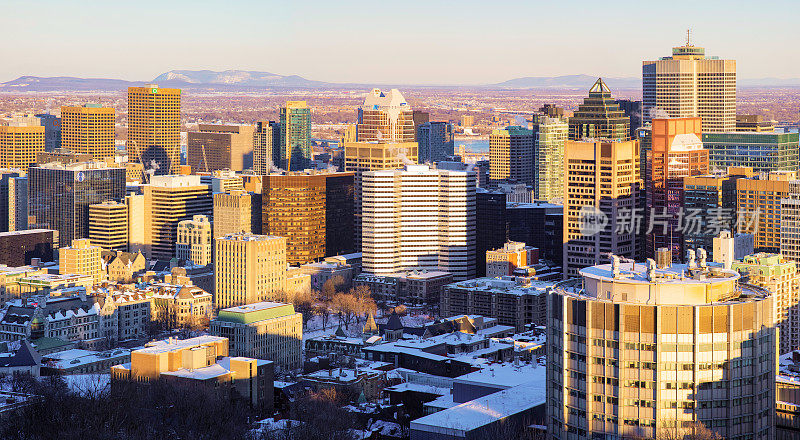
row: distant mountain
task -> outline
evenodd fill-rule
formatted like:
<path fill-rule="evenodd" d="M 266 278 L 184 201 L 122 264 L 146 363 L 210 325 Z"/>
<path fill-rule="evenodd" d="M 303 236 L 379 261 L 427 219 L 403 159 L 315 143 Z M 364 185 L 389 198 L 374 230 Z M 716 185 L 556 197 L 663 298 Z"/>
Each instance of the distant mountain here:
<path fill-rule="evenodd" d="M 309 80 L 296 75 L 280 75 L 268 72 L 237 70 L 216 71 L 204 70 L 173 70 L 163 73 L 152 80 L 134 81 L 100 78 L 52 77 L 23 76 L 11 81 L 0 83 L 0 92 L 21 91 L 124 91 L 128 87 L 153 82 L 165 87 L 176 87 L 189 90 L 252 91 L 268 88 L 318 88 L 325 87 L 359 89 L 369 90 L 379 84 L 333 83 Z M 378 85 L 384 87 L 413 88 L 419 87 L 432 88 L 563 89 L 589 90 L 598 77 L 583 74 L 551 77 L 529 77 L 517 78 L 495 84 L 456 86 L 449 85 L 427 86 L 408 84 L 390 85 L 386 84 Z M 767 78 L 745 79 L 739 78 L 738 87 L 800 87 L 800 78 Z M 641 89 L 641 79 L 637 77 L 628 77 L 608 78 L 602 78 L 612 90 Z"/>
<path fill-rule="evenodd" d="M 589 89 L 599 77 L 582 74 L 580 75 L 570 75 L 551 77 L 527 77 L 517 78 L 495 84 L 489 85 L 493 87 L 516 89 L 543 88 L 566 88 Z M 609 78 L 603 77 L 604 82 L 612 89 L 632 89 L 641 88 L 641 78 Z"/>
<path fill-rule="evenodd" d="M 153 82 L 166 85 L 185 85 L 204 86 L 213 85 L 247 87 L 316 87 L 328 84 L 323 82 L 308 80 L 296 75 L 285 76 L 268 72 L 235 70 L 218 71 L 202 70 L 172 70 L 156 77 Z"/>
<path fill-rule="evenodd" d="M 63 77 L 47 77 L 23 76 L 14 80 L 3 83 L 0 83 L 0 92 L 5 91 L 105 91 L 123 90 L 138 83 L 115 79 L 91 78 Z"/>

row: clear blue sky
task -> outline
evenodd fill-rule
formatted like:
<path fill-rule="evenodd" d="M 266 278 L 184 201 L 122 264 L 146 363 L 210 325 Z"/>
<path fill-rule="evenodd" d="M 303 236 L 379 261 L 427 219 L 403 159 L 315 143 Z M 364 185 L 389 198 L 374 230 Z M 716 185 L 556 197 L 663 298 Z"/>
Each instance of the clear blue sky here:
<path fill-rule="evenodd" d="M 171 69 L 245 69 L 297 75 L 321 81 L 374 83 L 461 84 L 491 83 L 522 76 L 551 76 L 582 73 L 607 77 L 640 75 L 641 60 L 668 55 L 672 46 L 683 43 L 687 26 L 692 28 L 694 44 L 706 47 L 707 54 L 736 59 L 740 78 L 800 77 L 800 5 L 796 0 L 728 1 L 679 0 L 637 1 L 527 0 L 440 1 L 392 0 L 353 1 L 343 0 L 224 1 L 142 0 L 134 1 L 96 0 L 29 1 L 0 0 L 2 39 L 0 46 L 0 81 L 7 81 L 22 75 L 100 77 L 147 81 Z"/>

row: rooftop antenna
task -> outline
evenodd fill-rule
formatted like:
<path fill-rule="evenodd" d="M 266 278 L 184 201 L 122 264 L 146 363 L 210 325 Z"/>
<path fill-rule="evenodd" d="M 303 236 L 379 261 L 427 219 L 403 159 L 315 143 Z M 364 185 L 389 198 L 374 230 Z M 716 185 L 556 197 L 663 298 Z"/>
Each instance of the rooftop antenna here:
<path fill-rule="evenodd" d="M 686 42 L 687 47 L 692 45 L 690 43 L 690 38 L 691 28 L 687 28 L 687 44 Z"/>

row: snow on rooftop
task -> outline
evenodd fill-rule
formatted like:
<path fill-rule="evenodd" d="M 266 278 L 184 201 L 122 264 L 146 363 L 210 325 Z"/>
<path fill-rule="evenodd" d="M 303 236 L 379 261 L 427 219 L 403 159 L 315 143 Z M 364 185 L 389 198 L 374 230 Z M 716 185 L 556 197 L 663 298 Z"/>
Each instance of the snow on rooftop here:
<path fill-rule="evenodd" d="M 545 403 L 545 385 L 537 381 L 533 381 L 470 401 L 436 413 L 412 421 L 410 426 L 411 430 L 457 436 L 463 436 L 465 433 Z"/>
<path fill-rule="evenodd" d="M 546 368 L 537 364 L 536 362 L 529 362 L 516 365 L 514 363 L 490 364 L 486 365 L 480 370 L 457 377 L 454 381 L 460 383 L 478 385 L 487 385 L 511 388 L 522 384 L 534 382 L 537 383 L 544 389 L 546 380 L 545 376 L 546 372 Z"/>

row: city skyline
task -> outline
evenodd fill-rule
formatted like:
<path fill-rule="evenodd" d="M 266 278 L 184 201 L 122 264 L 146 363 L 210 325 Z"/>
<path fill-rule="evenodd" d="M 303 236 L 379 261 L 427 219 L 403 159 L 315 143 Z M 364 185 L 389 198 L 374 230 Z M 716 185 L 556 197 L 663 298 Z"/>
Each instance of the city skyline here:
<path fill-rule="evenodd" d="M 555 76 L 578 73 L 607 77 L 638 77 L 642 61 L 669 55 L 671 47 L 685 43 L 687 27 L 692 29 L 692 43 L 707 48 L 707 54 L 740 61 L 739 78 L 792 77 L 770 73 L 797 71 L 800 63 L 792 57 L 778 57 L 763 47 L 777 47 L 800 38 L 800 30 L 791 25 L 791 14 L 779 14 L 790 2 L 772 1 L 772 6 L 745 4 L 732 8 L 715 1 L 696 5 L 683 2 L 635 8 L 620 1 L 605 2 L 603 9 L 590 4 L 513 4 L 505 8 L 488 9 L 479 2 L 462 2 L 457 10 L 445 4 L 425 4 L 426 15 L 413 13 L 423 4 L 413 1 L 406 3 L 407 12 L 388 6 L 352 2 L 332 4 L 313 2 L 302 8 L 244 1 L 210 15 L 206 6 L 181 2 L 162 4 L 147 1 L 134 6 L 94 3 L 36 9 L 17 7 L 9 2 L 18 19 L 8 24 L 8 33 L 20 42 L 3 48 L 7 61 L 0 69 L 0 81 L 9 81 L 22 76 L 68 76 L 146 81 L 173 69 L 258 70 L 328 82 L 463 85 L 491 84 L 526 76 Z M 142 24 L 155 16 L 181 18 L 166 26 L 150 26 L 147 33 L 139 32 Z M 620 25 L 595 33 L 592 25 L 614 19 Z M 419 63 L 416 67 L 405 62 L 411 56 Z M 692 16 L 683 13 L 691 6 Z"/>

